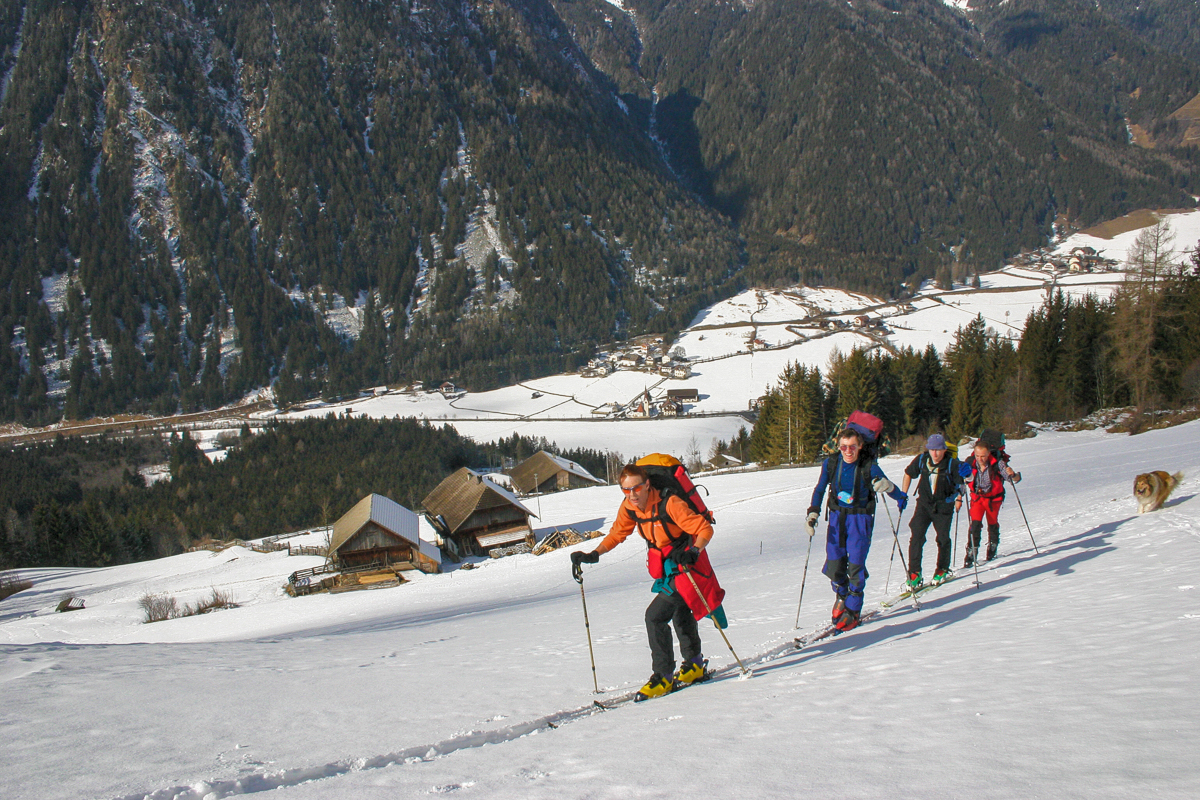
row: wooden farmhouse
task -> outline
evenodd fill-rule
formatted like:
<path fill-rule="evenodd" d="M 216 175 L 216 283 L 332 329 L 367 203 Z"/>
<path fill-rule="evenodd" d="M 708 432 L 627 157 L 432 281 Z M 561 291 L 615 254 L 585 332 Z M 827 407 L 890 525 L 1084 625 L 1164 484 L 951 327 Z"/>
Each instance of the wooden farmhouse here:
<path fill-rule="evenodd" d="M 536 515 L 520 503 L 515 495 L 486 477 L 464 467 L 447 477 L 424 499 L 423 504 L 428 518 L 442 536 L 444 547 L 458 558 L 473 555 L 490 555 L 499 550 L 515 552 L 523 547 L 531 549 L 535 542 L 529 518 Z"/>
<path fill-rule="evenodd" d="M 431 543 L 422 541 L 419 535 L 419 515 L 380 494 L 370 494 L 362 499 L 334 524 L 328 555 L 341 568 L 362 567 L 374 563 L 384 567 L 396 567 L 400 569 L 417 569 L 429 573 L 441 572 L 441 557 L 437 547 Z"/>
<path fill-rule="evenodd" d="M 603 485 L 603 481 L 599 480 L 578 464 L 543 451 L 539 451 L 508 472 L 515 488 L 522 494 L 544 493 L 588 486 Z"/>

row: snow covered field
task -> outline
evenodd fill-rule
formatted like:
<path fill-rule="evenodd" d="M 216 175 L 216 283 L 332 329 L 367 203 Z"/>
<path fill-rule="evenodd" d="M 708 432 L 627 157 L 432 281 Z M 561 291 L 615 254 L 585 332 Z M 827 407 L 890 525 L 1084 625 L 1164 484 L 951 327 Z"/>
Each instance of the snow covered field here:
<path fill-rule="evenodd" d="M 268 791 L 283 798 L 385 798 L 451 795 L 464 798 L 887 797 L 958 798 L 1192 798 L 1200 780 L 1200 514 L 1200 422 L 1136 436 L 1046 432 L 1009 446 L 1024 477 L 1018 489 L 1041 553 L 1035 553 L 1013 496 L 1002 510 L 1002 555 L 979 573 L 981 588 L 963 577 L 926 595 L 920 611 L 903 603 L 868 625 L 798 652 L 789 651 L 807 539 L 797 534 L 816 474 L 812 468 L 707 477 L 718 524 L 710 553 L 726 590 L 730 642 L 755 675 L 739 681 L 727 647 L 706 621 L 700 631 L 718 679 L 665 698 L 605 711 L 596 710 L 579 588 L 570 577 L 568 552 L 507 558 L 377 591 L 289 598 L 278 589 L 288 574 L 313 560 L 234 549 L 99 570 L 33 570 L 34 587 L 0 602 L 0 798 L 217 798 Z M 631 540 L 586 569 L 585 587 L 599 683 L 607 699 L 640 686 L 651 672 L 641 613 L 651 598 L 641 544 Z M 542 497 L 544 526 L 607 527 L 620 499 L 616 488 L 600 487 Z M 214 588 L 229 591 L 241 608 L 145 626 L 136 600 L 150 590 L 193 602 Z M 1130 491 L 1134 474 L 1154 468 L 1188 475 L 1166 509 L 1138 517 Z M 799 626 L 803 633 L 826 622 L 831 599 L 816 541 Z M 868 609 L 886 598 L 892 539 L 882 508 L 869 561 Z M 53 607 L 68 590 L 85 599 L 86 610 L 57 615 Z M 896 479 L 906 459 L 888 458 L 882 467 Z M 890 595 L 903 580 L 898 558 L 891 571 Z M 959 531 L 955 562 L 961 563 L 966 524 Z M 932 571 L 933 543 L 926 548 L 925 572 Z"/>
<path fill-rule="evenodd" d="M 714 438 L 730 441 L 747 422 L 737 415 L 777 383 L 780 375 L 791 362 L 825 370 L 834 351 L 847 353 L 857 346 L 923 349 L 931 343 L 942 353 L 953 341 L 957 330 L 980 314 L 1000 335 L 1019 337 L 1026 317 L 1058 288 L 1076 299 L 1090 293 L 1106 297 L 1120 284 L 1120 273 L 1099 273 L 1057 279 L 1024 269 L 1013 268 L 983 276 L 981 290 L 960 287 L 951 293 L 927 289 L 906 305 L 833 289 L 796 288 L 788 291 L 751 290 L 703 310 L 669 348 L 681 347 L 693 361 L 691 378 L 671 379 L 643 371 L 621 370 L 604 377 L 561 375 L 527 381 L 514 386 L 448 399 L 434 392 L 393 393 L 289 412 L 287 419 L 350 413 L 374 418 L 413 417 L 450 425 L 482 442 L 515 433 L 547 439 L 561 446 L 613 450 L 631 457 L 653 449 L 686 453 L 694 439 L 703 455 Z M 671 389 L 695 388 L 700 396 L 679 419 L 619 420 L 599 418 L 592 411 L 605 404 L 627 404 L 647 390 L 656 400 Z M 824 314 L 847 322 L 862 314 L 886 319 L 887 332 L 849 328 L 822 331 L 817 320 Z M 746 348 L 750 337 L 762 342 L 754 350 Z"/>

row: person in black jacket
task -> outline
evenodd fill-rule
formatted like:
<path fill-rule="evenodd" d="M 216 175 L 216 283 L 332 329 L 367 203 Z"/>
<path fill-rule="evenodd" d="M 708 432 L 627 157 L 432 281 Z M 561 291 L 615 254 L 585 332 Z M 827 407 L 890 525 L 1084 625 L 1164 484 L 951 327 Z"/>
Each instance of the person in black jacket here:
<path fill-rule="evenodd" d="M 952 557 L 950 531 L 953 516 L 962 506 L 962 478 L 959 473 L 960 461 L 949 454 L 943 434 L 933 434 L 928 438 L 925 451 L 912 460 L 905 470 L 902 488 L 907 495 L 912 479 L 918 479 L 915 509 L 910 523 L 909 572 L 907 584 L 914 589 L 922 585 L 922 556 L 929 525 L 933 524 L 938 551 L 937 564 L 931 583 L 938 584 L 945 580 L 949 572 Z"/>

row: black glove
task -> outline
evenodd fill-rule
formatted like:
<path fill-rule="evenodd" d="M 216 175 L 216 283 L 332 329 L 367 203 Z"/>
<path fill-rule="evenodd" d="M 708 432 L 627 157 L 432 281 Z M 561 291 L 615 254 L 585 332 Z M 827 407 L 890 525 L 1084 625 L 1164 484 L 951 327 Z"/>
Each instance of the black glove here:
<path fill-rule="evenodd" d="M 681 567 L 685 567 L 693 565 L 697 562 L 700 554 L 699 550 L 692 546 L 674 549 L 671 554 L 671 558 Z"/>
<path fill-rule="evenodd" d="M 586 563 L 593 564 L 598 562 L 600 554 L 596 551 L 585 552 L 583 551 L 576 551 L 571 553 L 571 560 L 573 565 L 578 565 L 582 563 Z"/>

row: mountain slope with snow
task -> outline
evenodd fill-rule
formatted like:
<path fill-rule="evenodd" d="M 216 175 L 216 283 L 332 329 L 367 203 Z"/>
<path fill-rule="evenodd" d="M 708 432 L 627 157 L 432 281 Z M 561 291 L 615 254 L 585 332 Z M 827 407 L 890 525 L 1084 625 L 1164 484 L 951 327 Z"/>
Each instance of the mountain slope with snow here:
<path fill-rule="evenodd" d="M 729 640 L 755 676 L 739 681 L 729 652 L 711 625 L 702 621 L 701 636 L 718 679 L 665 698 L 603 712 L 596 709 L 578 586 L 570 578 L 567 552 L 508 558 L 378 591 L 290 598 L 271 588 L 307 559 L 226 550 L 100 570 L 52 570 L 34 574 L 35 586 L 0 603 L 0 684 L 3 688 L 0 792 L 5 798 L 218 798 L 273 789 L 290 798 L 376 798 L 451 793 L 464 797 L 880 797 L 1191 797 L 1200 775 L 1194 744 L 1200 731 L 1200 529 L 1195 508 L 1200 462 L 1200 422 L 1135 436 L 1044 431 L 1009 448 L 1025 479 L 1018 488 L 1039 552 L 1035 552 L 1013 496 L 1003 506 L 1001 557 L 984 568 L 929 593 L 919 610 L 902 603 L 871 624 L 795 653 L 783 645 L 826 621 L 831 597 L 814 542 L 799 628 L 792 630 L 808 541 L 798 533 L 817 472 L 809 467 L 706 478 L 718 524 L 710 553 L 728 596 Z M 584 585 L 602 700 L 637 688 L 651 671 L 641 613 L 651 598 L 640 544 L 631 540 L 586 569 Z M 598 487 L 541 498 L 544 525 L 606 529 L 620 500 L 614 487 Z M 135 601 L 144 591 L 169 592 L 186 601 L 215 587 L 232 592 L 241 608 L 150 625 L 140 624 Z M 889 517 L 881 508 L 868 565 L 867 608 L 899 590 L 902 568 L 891 556 Z M 1182 470 L 1188 476 L 1162 511 L 1138 517 L 1129 489 L 1134 474 L 1153 469 Z M 56 615 L 52 608 L 67 590 L 89 601 L 84 611 Z M 893 456 L 881 464 L 896 479 L 907 460 Z M 955 563 L 961 563 L 966 523 L 959 526 Z"/>

